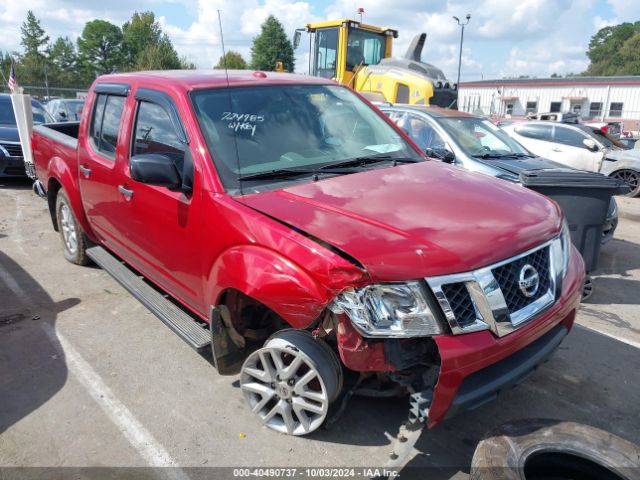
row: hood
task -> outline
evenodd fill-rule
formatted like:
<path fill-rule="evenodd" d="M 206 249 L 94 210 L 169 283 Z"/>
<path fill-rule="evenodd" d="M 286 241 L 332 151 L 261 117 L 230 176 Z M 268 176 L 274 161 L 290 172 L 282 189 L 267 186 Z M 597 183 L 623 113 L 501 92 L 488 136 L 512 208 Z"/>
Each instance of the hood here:
<path fill-rule="evenodd" d="M 517 178 L 521 172 L 527 170 L 552 169 L 558 168 L 562 169 L 566 169 L 566 166 L 550 160 L 540 157 L 533 158 L 496 159 L 476 159 L 497 169 L 514 174 Z"/>
<path fill-rule="evenodd" d="M 19 136 L 18 132 L 17 127 L 13 126 L 6 126 L 0 125 L 0 142 L 4 141 L 19 142 Z"/>
<path fill-rule="evenodd" d="M 236 198 L 240 202 L 334 246 L 361 262 L 373 279 L 381 281 L 404 280 L 467 271 L 505 259 L 546 241 L 559 232 L 561 224 L 559 208 L 543 196 L 517 185 L 436 162 L 425 162 L 362 172 Z"/>
<path fill-rule="evenodd" d="M 605 154 L 605 158 L 611 158 L 617 160 L 631 160 L 631 161 L 635 160 L 640 162 L 640 149 L 634 149 L 624 150 L 621 149 L 619 150 L 608 149 Z"/>

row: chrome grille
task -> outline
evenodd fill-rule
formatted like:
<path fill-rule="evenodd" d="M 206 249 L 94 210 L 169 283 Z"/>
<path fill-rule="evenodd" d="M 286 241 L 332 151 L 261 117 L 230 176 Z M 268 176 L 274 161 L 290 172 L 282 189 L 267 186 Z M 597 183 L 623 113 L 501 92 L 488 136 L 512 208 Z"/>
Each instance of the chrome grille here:
<path fill-rule="evenodd" d="M 22 157 L 23 155 L 21 145 L 18 143 L 12 143 L 0 142 L 0 147 L 7 151 L 8 155 L 14 157 Z"/>
<path fill-rule="evenodd" d="M 434 293 L 454 334 L 469 333 L 474 331 L 490 329 L 499 337 L 508 334 L 552 305 L 555 301 L 556 273 L 550 258 L 550 246 L 553 240 L 528 251 L 493 265 L 465 273 L 425 278 Z M 528 297 L 520 289 L 520 273 L 526 265 L 533 267 L 538 272 L 538 286 L 536 291 Z"/>
<path fill-rule="evenodd" d="M 476 314 L 471 297 L 464 283 L 456 283 L 452 284 L 442 285 L 442 290 L 448 301 L 459 326 L 462 327 L 470 325 L 476 320 Z"/>
<path fill-rule="evenodd" d="M 526 256 L 515 260 L 505 265 L 500 266 L 492 270 L 493 274 L 501 289 L 510 312 L 516 312 L 529 305 L 546 293 L 549 289 L 551 280 L 550 275 L 549 247 L 545 247 Z M 518 283 L 520 270 L 527 264 L 531 265 L 538 272 L 539 278 L 539 285 L 536 294 L 531 297 L 525 296 L 519 287 Z"/>

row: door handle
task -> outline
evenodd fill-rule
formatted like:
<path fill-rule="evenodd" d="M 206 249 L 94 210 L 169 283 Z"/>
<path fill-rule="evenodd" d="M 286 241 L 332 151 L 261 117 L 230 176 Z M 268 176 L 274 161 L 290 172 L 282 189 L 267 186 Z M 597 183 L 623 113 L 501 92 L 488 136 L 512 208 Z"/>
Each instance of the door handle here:
<path fill-rule="evenodd" d="M 124 185 L 119 185 L 118 188 L 119 191 L 128 201 L 129 199 L 130 201 L 134 194 L 134 191 L 126 188 Z"/>
<path fill-rule="evenodd" d="M 91 174 L 92 170 L 89 168 L 83 165 L 82 164 L 79 168 L 82 174 L 87 178 L 89 178 Z"/>
<path fill-rule="evenodd" d="M 562 150 L 558 148 L 553 148 L 552 151 L 555 152 L 562 152 Z"/>

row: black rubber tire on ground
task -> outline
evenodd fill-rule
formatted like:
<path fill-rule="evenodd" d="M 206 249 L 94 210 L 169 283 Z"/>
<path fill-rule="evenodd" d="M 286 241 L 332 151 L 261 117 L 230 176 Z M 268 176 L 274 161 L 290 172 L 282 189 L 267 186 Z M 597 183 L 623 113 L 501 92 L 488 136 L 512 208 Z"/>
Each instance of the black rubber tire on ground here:
<path fill-rule="evenodd" d="M 632 197 L 636 197 L 640 195 L 640 172 L 633 170 L 627 169 L 623 169 L 612 173 L 610 176 L 617 179 L 621 180 L 626 183 L 633 189 L 628 193 L 624 196 Z"/>
<path fill-rule="evenodd" d="M 86 250 L 88 247 L 88 240 L 77 220 L 64 190 L 60 190 L 57 195 L 56 200 L 56 217 L 58 228 L 62 242 L 64 258 L 72 263 L 79 265 L 89 265 L 91 261 L 86 254 Z M 75 241 L 71 241 L 69 235 L 73 234 Z"/>
<path fill-rule="evenodd" d="M 573 478 L 584 480 L 608 480 L 612 479 L 635 480 L 640 479 L 640 447 L 611 433 L 589 426 L 566 421 L 540 419 L 520 420 L 507 423 L 490 432 L 478 445 L 473 455 L 470 480 L 515 480 L 548 479 L 558 480 Z"/>

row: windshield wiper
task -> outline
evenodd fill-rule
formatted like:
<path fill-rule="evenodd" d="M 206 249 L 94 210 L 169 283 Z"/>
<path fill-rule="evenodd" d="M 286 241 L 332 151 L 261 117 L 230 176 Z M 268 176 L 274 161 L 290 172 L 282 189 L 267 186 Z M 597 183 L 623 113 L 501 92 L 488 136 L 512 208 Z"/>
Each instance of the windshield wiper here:
<path fill-rule="evenodd" d="M 496 153 L 486 152 L 484 153 L 472 155 L 475 158 L 489 159 L 496 158 L 536 158 L 532 155 L 519 153 Z"/>
<path fill-rule="evenodd" d="M 356 173 L 356 171 L 352 169 L 317 169 L 284 168 L 286 169 L 277 169 L 265 171 L 244 175 L 238 177 L 238 181 L 244 181 L 266 179 L 271 179 L 286 178 L 308 174 L 318 175 L 321 174 L 341 174 Z"/>
<path fill-rule="evenodd" d="M 395 157 L 388 155 L 378 155 L 376 156 L 362 156 L 350 159 L 328 164 L 318 167 L 323 171 L 327 169 L 341 167 L 347 167 L 351 166 L 358 167 L 380 162 L 391 161 L 399 163 L 415 163 L 423 161 L 422 159 L 416 159 L 405 157 Z"/>

